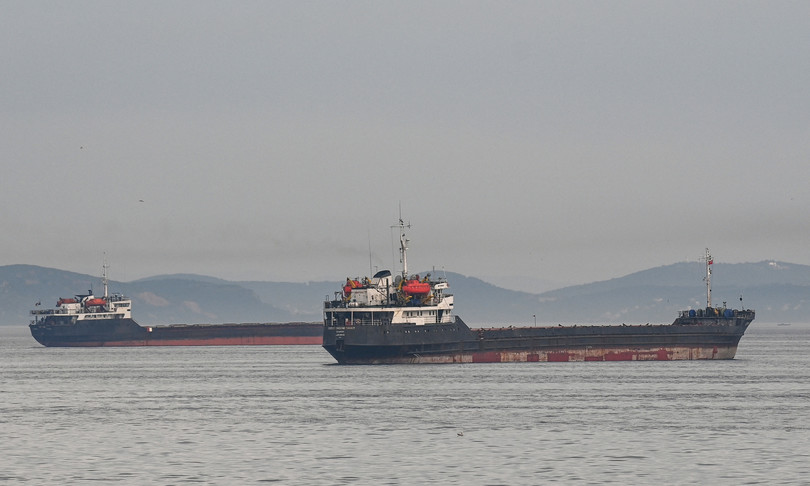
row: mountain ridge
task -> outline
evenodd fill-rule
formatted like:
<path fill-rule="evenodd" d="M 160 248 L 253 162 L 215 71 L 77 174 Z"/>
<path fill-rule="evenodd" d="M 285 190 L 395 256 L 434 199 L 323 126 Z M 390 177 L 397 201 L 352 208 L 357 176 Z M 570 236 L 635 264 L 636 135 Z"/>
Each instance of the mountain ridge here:
<path fill-rule="evenodd" d="M 565 323 L 620 323 L 671 322 L 680 310 L 706 306 L 705 266 L 697 262 L 680 262 L 639 271 L 624 276 L 602 281 L 565 287 L 540 293 L 522 292 L 497 286 L 475 277 L 446 271 L 452 293 L 456 295 L 455 313 L 472 325 L 523 325 Z M 128 282 L 110 281 L 110 291 L 124 294 L 133 299 L 133 316 L 142 325 L 190 323 L 321 321 L 321 304 L 341 288 L 342 281 L 279 282 L 267 281 L 232 281 L 198 274 L 171 274 L 148 277 Z M 741 307 L 754 308 L 762 322 L 810 322 L 807 315 L 810 304 L 810 266 L 770 260 L 753 263 L 713 264 L 713 306 Z M 101 294 L 100 277 L 34 265 L 16 264 L 0 266 L 0 325 L 20 325 L 30 322 L 29 312 L 38 301 L 47 309 L 60 297 L 70 296 L 92 290 Z"/>

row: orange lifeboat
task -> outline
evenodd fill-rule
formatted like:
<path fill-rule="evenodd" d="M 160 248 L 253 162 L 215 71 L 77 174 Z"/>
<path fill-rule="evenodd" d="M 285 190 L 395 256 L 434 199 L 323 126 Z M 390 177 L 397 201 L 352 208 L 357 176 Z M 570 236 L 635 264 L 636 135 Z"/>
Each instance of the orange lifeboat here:
<path fill-rule="evenodd" d="M 102 298 L 94 298 L 86 301 L 85 304 L 87 307 L 102 306 L 106 305 L 106 301 Z"/>
<path fill-rule="evenodd" d="M 347 279 L 346 283 L 343 288 L 345 296 L 349 296 L 351 294 L 351 290 L 355 288 L 359 288 L 363 287 L 362 283 L 360 281 L 356 280 Z"/>
<path fill-rule="evenodd" d="M 57 307 L 62 305 L 63 304 L 77 303 L 77 300 L 74 298 L 59 298 L 57 302 Z"/>
<path fill-rule="evenodd" d="M 429 282 L 421 282 L 417 280 L 408 280 L 402 287 L 403 292 L 409 295 L 426 295 L 430 293 L 431 288 Z"/>

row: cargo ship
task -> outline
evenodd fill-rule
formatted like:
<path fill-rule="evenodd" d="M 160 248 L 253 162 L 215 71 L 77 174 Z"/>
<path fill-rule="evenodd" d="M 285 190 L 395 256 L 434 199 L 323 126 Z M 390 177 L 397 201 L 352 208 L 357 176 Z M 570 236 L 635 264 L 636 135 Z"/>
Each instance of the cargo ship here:
<path fill-rule="evenodd" d="M 102 278 L 104 296 L 93 296 L 92 291 L 69 298 L 59 298 L 54 309 L 30 311 L 34 317 L 29 326 L 32 336 L 42 345 L 52 347 L 148 346 L 199 346 L 222 345 L 322 345 L 322 327 L 321 322 L 197 324 L 181 324 L 154 326 L 140 326 L 132 317 L 132 300 L 120 294 L 109 294 L 105 264 Z"/>
<path fill-rule="evenodd" d="M 568 325 L 564 326 L 471 328 L 459 317 L 453 314 L 454 296 L 447 292 L 449 285 L 446 278 L 408 275 L 406 225 L 400 220 L 400 257 L 403 272 L 395 277 L 387 270 L 379 271 L 370 279 L 348 279 L 342 290 L 336 292 L 334 298 L 324 302 L 323 347 L 341 364 L 473 363 L 520 362 L 611 361 L 733 359 L 740 339 L 755 316 L 755 310 L 734 309 L 711 306 L 711 271 L 713 260 L 707 248 L 706 257 L 707 308 L 681 311 L 672 324 L 612 325 Z"/>

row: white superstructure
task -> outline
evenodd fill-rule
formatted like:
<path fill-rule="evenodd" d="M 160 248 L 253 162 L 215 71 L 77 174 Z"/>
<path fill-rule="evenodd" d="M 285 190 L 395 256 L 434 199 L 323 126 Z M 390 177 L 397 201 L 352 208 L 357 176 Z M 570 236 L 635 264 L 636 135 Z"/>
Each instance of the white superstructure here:
<path fill-rule="evenodd" d="M 407 240 L 405 236 L 406 224 L 400 219 L 398 226 L 400 230 L 400 251 L 402 267 L 402 273 L 394 277 L 390 271 L 384 270 L 377 273 L 370 279 L 366 278 L 347 279 L 342 292 L 338 292 L 334 300 L 325 302 L 324 311 L 325 323 L 333 325 L 351 325 L 355 323 L 396 323 L 421 325 L 435 323 L 453 323 L 453 296 L 443 292 L 450 287 L 445 279 L 432 279 L 430 273 L 422 277 L 418 275 L 407 275 Z"/>
<path fill-rule="evenodd" d="M 110 295 L 108 291 L 108 281 L 106 271 L 107 267 L 106 262 L 103 267 L 102 280 L 105 294 L 101 297 L 95 297 L 91 291 L 87 294 L 77 295 L 73 298 L 59 298 L 54 309 L 30 311 L 34 315 L 67 315 L 73 317 L 77 320 L 91 320 L 131 318 L 131 300 L 122 295 L 117 293 Z"/>

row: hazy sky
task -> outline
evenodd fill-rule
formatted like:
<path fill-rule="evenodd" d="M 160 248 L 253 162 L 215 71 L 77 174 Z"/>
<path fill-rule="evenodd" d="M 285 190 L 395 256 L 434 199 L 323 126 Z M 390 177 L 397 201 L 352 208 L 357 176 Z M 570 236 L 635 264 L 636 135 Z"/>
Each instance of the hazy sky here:
<path fill-rule="evenodd" d="M 655 266 L 696 259 L 710 246 L 718 262 L 779 260 L 810 265 L 810 2 L 694 1 L 527 2 L 69 1 L 0 0 L 1 105 L 0 264 L 28 263 L 98 275 L 106 251 L 112 279 L 130 280 L 154 274 L 188 272 L 233 279 L 309 281 L 368 275 L 370 266 L 392 268 L 392 229 L 400 210 L 411 223 L 410 270 L 441 268 L 506 284 L 505 277 L 526 276 L 573 284 L 608 279 Z"/>

